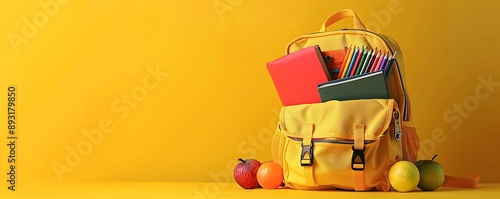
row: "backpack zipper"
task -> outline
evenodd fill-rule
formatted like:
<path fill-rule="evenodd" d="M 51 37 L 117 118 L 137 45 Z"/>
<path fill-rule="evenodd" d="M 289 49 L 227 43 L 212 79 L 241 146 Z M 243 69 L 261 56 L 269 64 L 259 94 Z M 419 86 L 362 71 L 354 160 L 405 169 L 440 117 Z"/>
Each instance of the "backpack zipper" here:
<path fill-rule="evenodd" d="M 400 119 L 399 121 L 400 114 L 399 110 L 395 109 L 394 109 L 392 113 L 394 124 L 394 136 L 397 141 L 401 140 L 401 128 Z M 323 138 L 312 139 L 313 144 L 314 143 L 323 143 L 342 144 L 354 144 L 354 140 L 338 140 Z M 286 136 L 292 140 L 300 142 L 304 141 L 303 140 L 303 138 L 298 138 L 296 137 Z M 386 134 L 387 130 L 380 135 L 379 139 L 382 140 Z M 365 144 L 367 144 L 375 142 L 375 140 L 365 140 Z"/>
<path fill-rule="evenodd" d="M 393 113 L 394 125 L 395 127 L 394 136 L 397 141 L 400 141 L 401 139 L 401 127 L 399 119 L 400 116 L 400 112 L 398 110 L 394 110 Z"/>

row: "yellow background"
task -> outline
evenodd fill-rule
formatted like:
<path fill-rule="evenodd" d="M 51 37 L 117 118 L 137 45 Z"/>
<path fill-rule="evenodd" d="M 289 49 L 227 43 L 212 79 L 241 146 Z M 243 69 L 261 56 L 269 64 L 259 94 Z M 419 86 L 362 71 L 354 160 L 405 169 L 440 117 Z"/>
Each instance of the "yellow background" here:
<path fill-rule="evenodd" d="M 35 1 L 4 1 L 0 2 L 0 60 L 2 93 L 6 93 L 8 84 L 17 85 L 18 139 L 18 184 L 37 180 L 94 182 L 99 181 L 232 181 L 232 169 L 238 158 L 256 158 L 262 161 L 270 160 L 270 132 L 274 130 L 280 103 L 265 65 L 283 54 L 285 45 L 296 36 L 319 30 L 324 19 L 338 9 L 352 8 L 372 30 L 391 36 L 399 43 L 403 51 L 406 65 L 406 85 L 411 95 L 413 118 L 422 142 L 422 158 L 429 158 L 436 153 L 447 174 L 462 176 L 478 171 L 482 176 L 481 182 L 500 182 L 500 160 L 497 156 L 500 124 L 497 118 L 500 96 L 499 86 L 490 91 L 484 88 L 479 92 L 490 96 L 477 99 L 476 88 L 483 83 L 478 79 L 491 77 L 494 82 L 500 82 L 500 72 L 497 51 L 500 41 L 499 3 L 495 1 L 421 1 L 399 0 L 357 1 L 259 1 L 237 0 L 181 1 L 70 1 L 66 4 L 56 3 L 51 16 Z M 58 179 L 53 166 L 56 162 L 67 165 L 68 148 L 76 150 L 80 143 L 89 143 L 83 132 L 98 128 L 104 120 L 112 123 L 110 133 L 103 133 L 102 142 L 92 146 L 81 162 L 73 166 Z M 12 45 L 8 36 L 14 34 L 23 36 L 24 17 L 32 24 L 34 15 L 40 28 L 23 43 Z M 467 118 L 451 111 L 448 120 L 442 116 L 456 104 L 465 102 L 476 106 L 467 111 Z M 122 101 L 122 96 L 133 95 L 141 90 L 147 92 L 131 106 Z M 158 83 L 147 70 L 158 70 L 166 74 Z M 145 78 L 157 87 L 145 90 L 143 83 Z M 7 170 L 6 158 L 1 158 L 0 171 Z M 0 156 L 7 157 L 7 147 L 2 145 Z M 5 118 L 0 125 L 3 133 L 7 127 Z M 337 28 L 351 26 L 349 22 L 343 22 Z M 7 104 L 6 96 L 2 95 L 1 103 Z M 5 132 L 0 139 L 7 144 Z M 125 115 L 124 109 L 131 111 Z"/>

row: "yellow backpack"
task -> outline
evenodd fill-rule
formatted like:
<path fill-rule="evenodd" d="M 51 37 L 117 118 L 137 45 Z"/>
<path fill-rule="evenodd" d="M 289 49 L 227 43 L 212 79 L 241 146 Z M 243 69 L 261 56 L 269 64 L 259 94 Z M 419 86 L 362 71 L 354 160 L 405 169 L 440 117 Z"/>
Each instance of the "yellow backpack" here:
<path fill-rule="evenodd" d="M 419 149 L 419 139 L 411 120 L 408 92 L 404 85 L 404 64 L 401 50 L 394 40 L 384 35 L 368 31 L 356 14 L 352 10 L 344 9 L 333 14 L 324 22 L 319 32 L 300 36 L 290 42 L 285 49 L 285 55 L 310 46 L 316 45 L 320 47 L 328 67 L 338 69 L 342 64 L 343 58 L 336 55 L 347 46 L 354 45 L 396 53 L 396 62 L 391 72 L 388 76 L 388 87 L 391 99 L 371 99 L 338 101 L 334 100 L 321 103 L 286 106 L 281 108 L 279 122 L 272 143 L 272 150 L 273 160 L 283 167 L 284 181 L 287 186 L 294 189 L 340 189 L 360 191 L 369 190 L 376 190 L 387 191 L 392 188 L 387 176 L 391 166 L 399 160 L 406 160 L 416 163 Z M 446 175 L 442 186 L 472 188 L 477 186 L 480 176 L 474 175 L 468 178 L 455 177 Z M 338 21 L 352 16 L 354 23 L 354 29 L 344 29 L 332 31 L 327 31 L 328 27 Z"/>
<path fill-rule="evenodd" d="M 388 178 L 388 172 L 391 166 L 400 159 L 416 162 L 419 148 L 419 141 L 415 128 L 410 120 L 410 105 L 407 91 L 404 86 L 402 71 L 404 67 L 402 53 L 396 42 L 389 37 L 366 30 L 364 25 L 352 10 L 344 9 L 333 14 L 325 21 L 319 32 L 300 36 L 290 42 L 286 47 L 285 55 L 310 46 L 319 45 L 324 55 L 334 55 L 333 68 L 342 65 L 342 60 L 335 59 L 335 52 L 342 51 L 347 46 L 364 46 L 368 48 L 391 52 L 392 55 L 397 51 L 395 65 L 388 77 L 388 87 L 391 99 L 368 99 L 364 100 L 330 101 L 322 103 L 287 106 L 282 107 L 278 126 L 273 139 L 272 147 L 273 159 L 283 167 L 285 184 L 289 187 L 297 189 L 328 189 L 337 188 L 356 191 L 376 189 L 386 191 L 391 187 Z M 351 16 L 354 20 L 354 29 L 344 29 L 332 31 L 327 31 L 327 27 L 338 21 Z"/>

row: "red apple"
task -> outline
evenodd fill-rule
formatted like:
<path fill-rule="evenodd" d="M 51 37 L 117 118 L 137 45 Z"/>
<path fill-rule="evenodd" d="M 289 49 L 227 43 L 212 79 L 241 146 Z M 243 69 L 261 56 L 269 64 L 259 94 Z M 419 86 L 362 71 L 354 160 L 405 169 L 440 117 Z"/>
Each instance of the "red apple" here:
<path fill-rule="evenodd" d="M 253 189 L 258 187 L 259 185 L 256 175 L 259 167 L 260 167 L 261 163 L 258 161 L 254 159 L 248 159 L 244 160 L 241 158 L 237 159 L 240 161 L 236 166 L 234 170 L 234 176 L 236 183 L 245 189 Z"/>

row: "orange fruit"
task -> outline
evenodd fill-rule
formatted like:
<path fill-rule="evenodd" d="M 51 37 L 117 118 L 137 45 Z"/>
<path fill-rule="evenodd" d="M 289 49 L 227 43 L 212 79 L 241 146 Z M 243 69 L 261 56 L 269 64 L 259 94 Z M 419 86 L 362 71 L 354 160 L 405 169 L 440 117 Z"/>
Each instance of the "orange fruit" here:
<path fill-rule="evenodd" d="M 279 187 L 282 183 L 284 178 L 283 177 L 283 171 L 282 167 L 278 164 L 274 162 L 270 161 L 272 162 L 264 162 L 259 168 L 257 172 L 257 180 L 261 187 L 268 189 L 275 189 Z"/>

